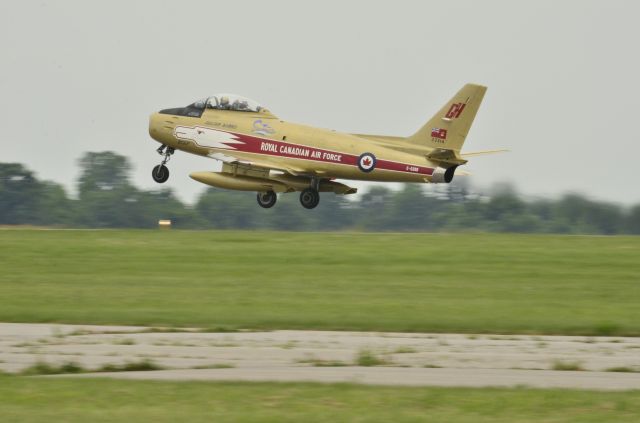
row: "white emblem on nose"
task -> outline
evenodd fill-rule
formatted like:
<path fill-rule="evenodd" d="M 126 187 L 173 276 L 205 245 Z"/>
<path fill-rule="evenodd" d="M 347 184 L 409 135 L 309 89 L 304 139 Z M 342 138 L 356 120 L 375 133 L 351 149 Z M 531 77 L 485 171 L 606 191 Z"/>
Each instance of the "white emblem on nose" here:
<path fill-rule="evenodd" d="M 230 145 L 237 144 L 245 144 L 244 142 L 239 140 L 237 135 L 223 131 L 202 127 L 189 127 L 177 126 L 174 131 L 175 136 L 180 139 L 195 141 L 199 146 L 220 149 L 236 149 Z"/>

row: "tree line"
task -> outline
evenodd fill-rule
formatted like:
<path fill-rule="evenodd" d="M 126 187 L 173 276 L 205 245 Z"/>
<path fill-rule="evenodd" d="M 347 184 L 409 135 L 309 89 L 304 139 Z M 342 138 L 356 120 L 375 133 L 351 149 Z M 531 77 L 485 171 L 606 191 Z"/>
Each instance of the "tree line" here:
<path fill-rule="evenodd" d="M 255 193 L 239 192 L 210 188 L 203 192 L 193 206 L 182 203 L 168 187 L 147 191 L 136 188 L 130 181 L 131 165 L 126 157 L 110 152 L 87 152 L 79 161 L 81 173 L 77 182 L 78 198 L 71 198 L 58 183 L 38 180 L 31 171 L 19 163 L 0 163 L 0 225 L 27 225 L 96 228 L 156 228 L 159 219 L 171 219 L 175 228 L 194 229 L 263 229 L 305 231 L 355 230 L 360 231 L 465 231 L 578 234 L 640 234 L 640 204 L 630 207 L 594 200 L 579 194 L 567 194 L 558 199 L 525 200 L 511 187 L 505 186 L 488 195 L 475 194 L 460 178 L 451 184 L 434 186 L 407 184 L 397 192 L 382 186 L 374 186 L 355 200 L 329 193 L 323 195 L 320 205 L 315 210 L 307 210 L 298 205 L 298 194 L 282 194 L 273 209 L 263 209 L 255 202 Z"/>

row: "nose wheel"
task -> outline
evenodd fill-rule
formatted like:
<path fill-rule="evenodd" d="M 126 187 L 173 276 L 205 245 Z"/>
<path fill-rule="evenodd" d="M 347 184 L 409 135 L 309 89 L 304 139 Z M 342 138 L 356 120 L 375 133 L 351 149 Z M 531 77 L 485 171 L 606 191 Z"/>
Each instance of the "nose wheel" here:
<path fill-rule="evenodd" d="M 152 177 L 155 182 L 159 183 L 163 183 L 167 181 L 170 174 L 169 170 L 166 165 L 175 151 L 173 147 L 168 147 L 165 145 L 163 145 L 157 149 L 158 154 L 162 155 L 163 159 L 161 163 L 153 168 L 152 173 Z"/>
<path fill-rule="evenodd" d="M 152 177 L 155 182 L 159 183 L 163 183 L 167 181 L 169 177 L 170 173 L 168 168 L 164 165 L 162 164 L 154 167 L 152 173 Z"/>

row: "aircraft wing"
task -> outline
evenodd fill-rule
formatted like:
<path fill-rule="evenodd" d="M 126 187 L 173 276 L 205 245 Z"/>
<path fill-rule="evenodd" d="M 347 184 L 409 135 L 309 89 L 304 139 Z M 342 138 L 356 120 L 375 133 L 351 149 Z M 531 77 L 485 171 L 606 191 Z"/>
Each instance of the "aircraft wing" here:
<path fill-rule="evenodd" d="M 214 186 L 220 186 L 221 180 L 224 184 L 224 179 L 230 176 L 246 183 L 259 184 L 261 190 L 272 190 L 278 192 L 285 192 L 300 191 L 309 187 L 309 173 L 294 174 L 293 171 L 281 167 L 268 164 L 261 165 L 255 162 L 250 163 L 247 161 L 236 160 L 232 156 L 228 156 L 224 159 L 234 159 L 231 161 L 223 161 L 222 172 L 195 172 L 190 175 L 193 179 L 206 184 Z M 337 194 L 347 195 L 356 193 L 357 189 L 338 182 L 330 178 L 320 179 L 319 186 L 319 192 L 333 192 Z M 214 157 L 220 160 L 220 157 Z M 219 175 L 228 175 L 223 177 Z"/>
<path fill-rule="evenodd" d="M 270 161 L 257 158 L 249 160 L 236 157 L 228 154 L 217 153 L 213 153 L 208 155 L 210 157 L 228 164 L 238 163 L 254 167 L 285 172 L 296 176 L 304 174 L 311 174 L 308 171 L 290 166 L 285 166 L 281 164 L 277 164 Z"/>
<path fill-rule="evenodd" d="M 388 146 L 392 146 L 398 143 L 406 142 L 406 138 L 402 137 L 394 136 L 379 135 L 357 134 L 350 134 L 360 138 L 364 138 L 371 141 Z"/>

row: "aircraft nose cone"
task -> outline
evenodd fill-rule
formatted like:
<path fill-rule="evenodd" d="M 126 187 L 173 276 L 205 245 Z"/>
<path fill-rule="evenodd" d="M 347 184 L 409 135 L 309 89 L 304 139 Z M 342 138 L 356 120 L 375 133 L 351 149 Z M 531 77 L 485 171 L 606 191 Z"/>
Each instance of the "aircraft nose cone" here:
<path fill-rule="evenodd" d="M 154 113 L 150 115 L 149 122 L 149 134 L 152 138 L 156 139 L 158 138 L 156 138 L 159 132 L 159 118 L 158 113 Z"/>

